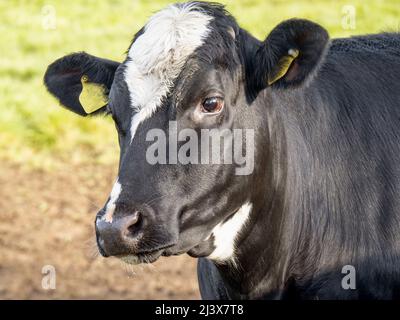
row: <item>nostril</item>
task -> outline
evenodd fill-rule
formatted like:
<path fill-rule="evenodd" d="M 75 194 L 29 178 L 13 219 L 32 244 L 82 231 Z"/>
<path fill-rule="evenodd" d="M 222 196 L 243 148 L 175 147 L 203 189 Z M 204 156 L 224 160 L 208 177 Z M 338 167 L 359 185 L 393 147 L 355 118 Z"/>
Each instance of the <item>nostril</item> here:
<path fill-rule="evenodd" d="M 133 225 L 134 225 L 139 222 L 141 214 L 139 211 L 135 211 L 130 218 L 131 218 L 130 224 L 131 223 Z"/>
<path fill-rule="evenodd" d="M 125 237 L 132 238 L 136 237 L 142 226 L 142 222 L 143 222 L 142 216 L 140 212 L 136 211 L 133 215 L 130 216 L 128 222 L 127 220 L 127 225 L 126 230 L 124 234 Z"/>

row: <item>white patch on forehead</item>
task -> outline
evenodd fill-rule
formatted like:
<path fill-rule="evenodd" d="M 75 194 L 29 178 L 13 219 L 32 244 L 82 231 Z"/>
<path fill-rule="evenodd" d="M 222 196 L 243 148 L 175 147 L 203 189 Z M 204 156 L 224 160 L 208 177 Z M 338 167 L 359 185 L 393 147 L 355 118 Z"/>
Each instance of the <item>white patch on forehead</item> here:
<path fill-rule="evenodd" d="M 149 118 L 153 114 L 154 110 L 149 108 L 144 108 L 141 110 L 132 117 L 132 120 L 130 129 L 131 137 L 131 141 L 132 141 L 138 127 L 145 119 Z"/>
<path fill-rule="evenodd" d="M 118 178 L 112 189 L 110 196 L 110 198 L 106 206 L 105 214 L 103 215 L 102 220 L 103 220 L 109 223 L 112 223 L 113 219 L 113 215 L 116 207 L 115 202 L 117 201 L 122 190 L 122 185 L 118 182 Z"/>
<path fill-rule="evenodd" d="M 219 262 L 226 261 L 230 259 L 234 259 L 235 243 L 237 237 L 240 231 L 241 231 L 249 216 L 252 208 L 252 203 L 245 203 L 227 222 L 222 222 L 215 227 L 212 232 L 214 236 L 214 244 L 215 248 L 213 252 L 207 257 L 210 259 Z"/>
<path fill-rule="evenodd" d="M 139 124 L 153 114 L 165 98 L 189 57 L 196 49 L 202 45 L 205 38 L 209 32 L 209 23 L 212 17 L 203 12 L 193 2 L 188 4 L 172 5 L 152 16 L 141 34 L 132 45 L 129 51 L 125 72 L 125 79 L 130 93 L 131 105 L 138 113 L 133 117 L 131 127 L 131 141 Z"/>

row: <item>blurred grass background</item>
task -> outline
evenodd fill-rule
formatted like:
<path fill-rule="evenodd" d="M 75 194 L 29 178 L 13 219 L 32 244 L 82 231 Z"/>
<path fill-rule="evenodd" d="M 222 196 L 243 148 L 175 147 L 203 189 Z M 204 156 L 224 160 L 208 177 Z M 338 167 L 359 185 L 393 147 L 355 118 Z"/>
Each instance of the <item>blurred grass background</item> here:
<path fill-rule="evenodd" d="M 120 61 L 124 60 L 124 54 L 135 32 L 140 29 L 151 14 L 172 2 L 164 0 L 150 1 L 128 0 L 101 1 L 93 0 L 70 1 L 54 0 L 43 1 L 37 0 L 9 0 L 0 2 L 0 123 L 0 159 L 29 166 L 50 169 L 63 161 L 81 164 L 88 162 L 107 163 L 114 163 L 118 156 L 117 139 L 112 120 L 104 118 L 81 118 L 58 107 L 56 102 L 46 91 L 42 83 L 42 78 L 48 64 L 66 54 L 77 51 L 86 51 L 92 54 Z M 273 27 L 284 19 L 295 17 L 307 18 L 315 21 L 327 28 L 332 37 L 338 37 L 400 29 L 400 0 L 295 0 L 291 1 L 277 0 L 226 0 L 221 2 L 227 5 L 227 9 L 236 17 L 241 26 L 249 30 L 260 39 L 264 38 Z M 347 4 L 356 8 L 356 29 L 346 30 L 342 28 L 343 8 Z"/>

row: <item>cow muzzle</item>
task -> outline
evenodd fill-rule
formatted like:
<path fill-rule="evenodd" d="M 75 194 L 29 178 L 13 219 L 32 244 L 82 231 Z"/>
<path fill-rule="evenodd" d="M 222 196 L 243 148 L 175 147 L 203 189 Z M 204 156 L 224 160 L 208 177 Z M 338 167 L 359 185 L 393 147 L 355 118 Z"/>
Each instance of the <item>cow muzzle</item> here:
<path fill-rule="evenodd" d="M 95 224 L 97 241 L 100 253 L 105 257 L 112 256 L 116 256 L 124 254 L 128 251 L 134 251 L 137 246 L 138 239 L 142 226 L 141 213 L 136 210 L 133 214 L 118 218 L 111 222 L 104 220 L 101 216 L 97 215 Z"/>
<path fill-rule="evenodd" d="M 95 223 L 96 238 L 100 254 L 105 257 L 114 256 L 120 258 L 125 262 L 130 264 L 151 263 L 158 259 L 163 254 L 166 249 L 175 245 L 174 238 L 167 232 L 163 232 L 159 227 L 155 230 L 155 224 L 150 222 L 148 217 L 143 213 L 139 211 L 135 211 L 132 213 L 116 217 L 111 221 L 104 220 L 104 215 L 102 211 L 97 215 Z"/>

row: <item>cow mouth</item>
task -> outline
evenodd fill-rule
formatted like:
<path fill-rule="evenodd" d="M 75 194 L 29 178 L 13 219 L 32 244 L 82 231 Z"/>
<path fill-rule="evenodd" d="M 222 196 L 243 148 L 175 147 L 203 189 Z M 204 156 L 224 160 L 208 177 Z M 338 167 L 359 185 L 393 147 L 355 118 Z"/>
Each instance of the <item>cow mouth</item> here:
<path fill-rule="evenodd" d="M 162 254 L 163 250 L 159 250 L 154 252 L 138 254 L 134 255 L 135 254 L 131 254 L 116 256 L 124 262 L 128 264 L 135 265 L 145 263 L 145 264 L 149 264 L 155 262 Z"/>
<path fill-rule="evenodd" d="M 116 256 L 116 257 L 120 259 L 124 262 L 128 264 L 135 265 L 144 263 L 145 264 L 149 264 L 154 262 L 160 258 L 162 256 L 168 256 L 165 251 L 169 248 L 173 246 L 174 245 L 170 245 L 163 248 L 150 251 L 148 251 L 136 254 L 128 254 Z"/>

